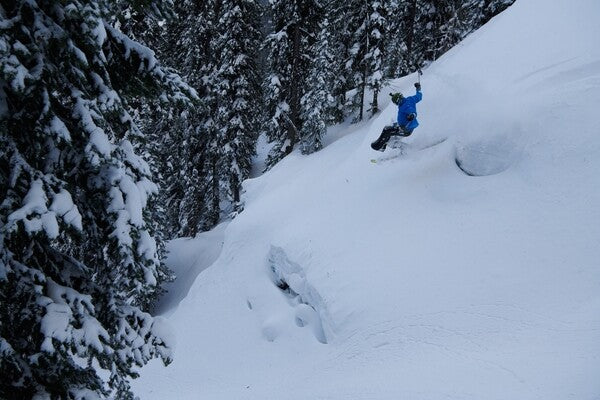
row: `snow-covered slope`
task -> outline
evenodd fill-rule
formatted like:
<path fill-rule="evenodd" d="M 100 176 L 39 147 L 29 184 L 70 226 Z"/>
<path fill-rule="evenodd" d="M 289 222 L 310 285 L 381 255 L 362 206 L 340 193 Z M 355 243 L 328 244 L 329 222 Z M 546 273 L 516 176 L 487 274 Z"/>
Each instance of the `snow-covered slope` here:
<path fill-rule="evenodd" d="M 503 399 L 600 399 L 600 117 L 600 3 L 596 0 L 518 0 L 515 4 L 428 68 L 423 78 L 424 99 L 419 106 L 421 126 L 409 140 L 417 147 L 448 137 L 439 145 L 374 165 L 369 144 L 395 115 L 393 104 L 363 125 L 346 127 L 324 150 L 308 157 L 292 154 L 269 173 L 245 183 L 245 211 L 225 228 L 223 249 L 214 264 L 197 276 L 188 294 L 169 319 L 178 337 L 174 363 L 166 369 L 157 362 L 146 367 L 134 387 L 143 399 L 346 399 Z M 414 76 L 393 82 L 393 87 L 411 93 Z"/>

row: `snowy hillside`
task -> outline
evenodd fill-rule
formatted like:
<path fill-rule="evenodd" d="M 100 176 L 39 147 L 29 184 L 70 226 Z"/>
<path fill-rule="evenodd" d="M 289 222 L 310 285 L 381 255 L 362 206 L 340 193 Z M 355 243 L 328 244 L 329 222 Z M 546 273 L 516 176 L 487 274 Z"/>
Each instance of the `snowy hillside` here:
<path fill-rule="evenodd" d="M 189 259 L 201 238 L 171 247 L 185 253 L 179 290 L 190 291 L 179 304 L 178 292 L 167 301 L 178 308 L 166 312 L 178 341 L 172 366 L 165 368 L 157 361 L 143 369 L 133 385 L 142 399 L 329 399 L 333 400 L 366 399 L 498 399 L 591 400 L 600 398 L 600 130 L 600 23 L 600 3 L 596 0 L 567 1 L 520 0 L 425 70 L 422 80 L 424 99 L 419 105 L 420 126 L 408 141 L 416 148 L 447 138 L 442 144 L 374 164 L 369 159 L 394 154 L 394 148 L 381 155 L 368 146 L 396 113 L 392 103 L 381 114 L 361 125 L 337 127 L 325 149 L 308 157 L 293 153 L 268 173 L 245 183 L 245 210 L 236 219 L 205 240 L 199 260 Z M 392 88 L 412 95 L 414 76 L 392 81 Z"/>

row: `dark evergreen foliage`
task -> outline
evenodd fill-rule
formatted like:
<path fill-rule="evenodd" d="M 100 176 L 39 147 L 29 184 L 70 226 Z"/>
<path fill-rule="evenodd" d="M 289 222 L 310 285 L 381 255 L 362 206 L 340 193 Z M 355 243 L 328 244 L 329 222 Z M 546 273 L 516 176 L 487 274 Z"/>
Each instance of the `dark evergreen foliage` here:
<path fill-rule="evenodd" d="M 219 33 L 215 42 L 215 48 L 219 53 L 216 73 L 218 104 L 216 119 L 218 132 L 217 144 L 220 151 L 218 169 L 223 196 L 235 207 L 239 207 L 241 184 L 250 174 L 252 157 L 255 153 L 255 145 L 258 134 L 261 108 L 255 101 L 261 98 L 260 85 L 260 78 L 256 62 L 261 42 L 260 9 L 255 0 L 223 0 L 220 17 L 217 25 Z"/>
<path fill-rule="evenodd" d="M 318 33 L 319 22 L 322 15 L 322 6 L 317 0 L 274 0 L 270 2 L 271 32 L 267 37 L 265 43 L 265 49 L 267 53 L 267 69 L 265 85 L 265 103 L 268 118 L 266 132 L 270 140 L 275 143 L 267 161 L 268 167 L 272 166 L 292 151 L 294 147 L 300 140 L 300 133 L 303 122 L 301 116 L 301 100 L 305 92 L 305 83 L 311 67 L 310 49 L 315 40 Z"/>
<path fill-rule="evenodd" d="M 161 193 L 159 200 L 163 212 L 156 218 L 162 218 L 164 233 L 167 237 L 190 236 L 213 227 L 222 219 L 241 206 L 241 184 L 249 175 L 261 118 L 261 98 L 260 75 L 257 63 L 262 38 L 261 27 L 261 8 L 256 1 L 211 0 L 202 2 L 187 0 L 175 5 L 176 18 L 168 22 L 166 34 L 159 41 L 160 55 L 176 68 L 197 91 L 202 101 L 192 107 L 183 106 L 157 114 L 158 119 L 145 117 L 154 144 L 150 151 L 151 159 L 161 177 Z"/>
<path fill-rule="evenodd" d="M 135 151 L 143 135 L 129 112 L 128 101 L 164 94 L 164 101 L 188 101 L 196 95 L 175 73 L 162 67 L 149 49 L 132 40 L 110 24 L 111 10 L 104 3 L 90 0 L 73 3 L 29 0 L 3 4 L 0 13 L 0 374 L 0 398 L 31 398 L 37 395 L 72 399 L 114 396 L 130 399 L 128 379 L 136 376 L 135 368 L 155 357 L 170 361 L 169 343 L 165 342 L 159 322 L 146 313 L 168 273 L 157 256 L 157 244 L 148 223 L 148 201 L 156 191 L 148 165 Z M 96 370 L 107 370 L 107 382 Z"/>
<path fill-rule="evenodd" d="M 303 154 L 308 154 L 322 149 L 322 138 L 326 132 L 327 125 L 334 122 L 333 108 L 335 103 L 332 95 L 336 72 L 334 68 L 332 49 L 332 39 L 328 21 L 326 17 L 322 21 L 317 39 L 313 44 L 309 53 L 313 64 L 305 84 L 305 93 L 301 100 L 301 118 L 303 122 L 299 134 L 302 145 L 301 149 Z"/>
<path fill-rule="evenodd" d="M 213 47 L 217 18 L 216 14 L 218 2 L 210 0 L 201 2 L 188 0 L 175 3 L 176 18 L 169 20 L 166 29 L 166 34 L 159 38 L 161 57 L 178 70 L 190 85 L 196 89 L 201 99 L 200 103 L 191 107 L 179 106 L 167 113 L 158 114 L 152 121 L 151 137 L 154 145 L 150 152 L 157 173 L 161 175 L 160 184 L 159 204 L 163 211 L 162 220 L 163 232 L 167 237 L 192 236 L 198 232 L 212 228 L 220 219 L 220 197 L 218 183 L 217 162 L 218 158 L 217 133 L 212 113 L 216 106 L 216 54 Z"/>

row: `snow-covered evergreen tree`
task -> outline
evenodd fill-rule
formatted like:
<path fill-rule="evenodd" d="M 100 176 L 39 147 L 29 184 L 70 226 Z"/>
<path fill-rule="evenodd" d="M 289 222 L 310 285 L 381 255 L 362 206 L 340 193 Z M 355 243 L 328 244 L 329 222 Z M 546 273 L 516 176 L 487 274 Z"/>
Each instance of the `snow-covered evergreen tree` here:
<path fill-rule="evenodd" d="M 369 42 L 368 27 L 370 6 L 368 1 L 356 0 L 350 0 L 345 13 L 343 17 L 346 25 L 345 30 L 349 36 L 348 57 L 345 65 L 345 69 L 344 73 L 348 76 L 350 87 L 354 88 L 350 102 L 352 112 L 356 114 L 355 121 L 363 120 L 364 104 L 364 99 L 366 87 L 368 69 L 367 54 L 369 47 Z"/>
<path fill-rule="evenodd" d="M 221 15 L 217 25 L 219 34 L 214 47 L 219 50 L 217 78 L 218 108 L 217 112 L 218 136 L 217 142 L 221 151 L 218 168 L 225 198 L 236 207 L 240 201 L 240 190 L 242 181 L 246 179 L 249 174 L 261 117 L 261 106 L 255 102 L 261 98 L 260 87 L 260 77 L 256 61 L 261 44 L 260 7 L 255 0 L 223 0 L 221 7 Z"/>
<path fill-rule="evenodd" d="M 503 11 L 515 2 L 515 0 L 484 0 L 483 2 L 480 0 L 472 0 L 475 4 L 477 9 L 480 10 L 476 19 L 474 19 L 475 26 L 474 29 L 486 23 L 493 17 Z"/>
<path fill-rule="evenodd" d="M 325 13 L 328 22 L 329 30 L 329 44 L 331 48 L 332 64 L 336 72 L 332 85 L 331 92 L 334 99 L 334 103 L 329 113 L 333 118 L 332 123 L 338 123 L 343 121 L 346 116 L 349 107 L 348 103 L 347 92 L 352 88 L 350 76 L 347 72 L 346 64 L 348 60 L 349 48 L 351 44 L 351 37 L 348 32 L 348 26 L 346 18 L 347 14 L 347 9 L 346 0 L 330 0 L 326 6 Z"/>
<path fill-rule="evenodd" d="M 266 131 L 270 140 L 275 143 L 267 161 L 267 167 L 270 167 L 291 152 L 300 139 L 300 131 L 302 127 L 301 112 L 301 99 L 304 93 L 304 84 L 310 69 L 311 61 L 309 55 L 311 46 L 316 38 L 322 7 L 320 3 L 315 0 L 271 0 L 269 3 L 271 32 L 267 37 L 265 43 L 267 65 L 266 67 L 265 100 L 266 112 L 268 117 Z"/>
<path fill-rule="evenodd" d="M 128 379 L 136 376 L 135 368 L 158 356 L 168 363 L 170 357 L 170 344 L 160 321 L 145 312 L 167 274 L 157 255 L 157 246 L 147 222 L 149 198 L 157 191 L 148 165 L 136 152 L 137 143 L 144 137 L 129 112 L 128 101 L 162 94 L 165 101 L 186 101 L 196 95 L 177 75 L 159 64 L 152 51 L 129 38 L 110 23 L 112 15 L 107 3 L 94 0 L 81 0 L 76 3 L 53 1 L 20 0 L 0 6 L 0 228 L 0 398 L 60 398 L 75 399 L 108 397 L 131 398 Z"/>
<path fill-rule="evenodd" d="M 327 126 L 335 122 L 335 100 L 333 96 L 333 88 L 335 83 L 336 71 L 332 50 L 332 36 L 327 17 L 322 21 L 318 37 L 312 47 L 311 57 L 313 61 L 311 70 L 305 85 L 306 90 L 301 100 L 302 116 L 303 123 L 300 133 L 302 145 L 301 150 L 305 155 L 322 149 L 322 138 L 326 132 Z"/>
<path fill-rule="evenodd" d="M 180 224 L 179 234 L 194 235 L 198 232 L 209 229 L 216 225 L 220 219 L 221 207 L 218 164 L 222 150 L 218 143 L 218 129 L 215 118 L 218 102 L 218 59 L 219 49 L 215 46 L 220 0 L 209 0 L 201 2 L 193 0 L 185 0 L 178 12 L 182 22 L 181 33 L 174 32 L 178 37 L 178 45 L 173 48 L 178 54 L 173 54 L 173 59 L 177 60 L 189 82 L 198 89 L 202 102 L 202 108 L 192 109 L 185 120 L 187 136 L 185 154 L 182 160 L 184 178 L 183 183 L 187 189 L 181 199 L 178 220 Z"/>
<path fill-rule="evenodd" d="M 352 100 L 352 109 L 356 114 L 355 120 L 362 120 L 365 109 L 366 88 L 370 88 L 374 95 L 371 104 L 372 115 L 378 111 L 377 96 L 384 82 L 384 60 L 386 48 L 386 29 L 387 22 L 385 18 L 386 10 L 386 0 L 373 0 L 369 1 L 351 0 L 347 6 L 345 19 L 346 23 L 346 30 L 350 35 L 350 42 L 348 58 L 346 65 L 346 73 L 349 77 L 355 90 Z"/>
<path fill-rule="evenodd" d="M 368 20 L 368 47 L 366 55 L 367 69 L 367 86 L 373 93 L 370 110 L 372 115 L 376 114 L 379 110 L 378 101 L 378 95 L 384 83 L 384 60 L 386 48 L 387 28 L 386 11 L 387 11 L 385 3 L 389 0 L 375 0 L 370 2 L 370 8 Z"/>
<path fill-rule="evenodd" d="M 152 139 L 150 155 L 159 177 L 160 191 L 158 200 L 162 213 L 158 215 L 164 234 L 169 237 L 190 236 L 214 226 L 220 219 L 220 191 L 217 165 L 222 150 L 217 144 L 217 127 L 216 122 L 218 70 L 215 42 L 220 1 L 206 1 L 184 0 L 175 4 L 174 10 L 175 18 L 169 19 L 166 25 L 166 34 L 159 39 L 160 54 L 170 66 L 176 67 L 188 83 L 197 90 L 201 101 L 191 107 L 185 104 L 158 111 L 155 115 L 144 121 Z"/>
<path fill-rule="evenodd" d="M 438 58 L 461 40 L 468 34 L 479 27 L 493 16 L 500 12 L 515 1 L 509 0 L 471 0 L 467 1 L 453 0 L 418 0 L 416 4 L 416 17 L 414 39 L 414 50 L 408 56 L 412 59 L 407 62 L 408 65 L 421 66 Z"/>
<path fill-rule="evenodd" d="M 411 72 L 414 66 L 409 65 L 412 59 L 411 55 L 415 36 L 415 25 L 417 0 L 389 0 L 387 3 L 386 12 L 388 16 L 387 21 L 386 54 L 384 77 L 391 78 L 405 75 Z"/>

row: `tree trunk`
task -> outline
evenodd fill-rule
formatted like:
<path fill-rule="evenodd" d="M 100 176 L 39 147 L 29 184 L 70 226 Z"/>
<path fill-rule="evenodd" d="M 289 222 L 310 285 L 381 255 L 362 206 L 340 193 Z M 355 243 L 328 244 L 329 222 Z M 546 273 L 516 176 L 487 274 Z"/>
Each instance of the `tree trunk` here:
<path fill-rule="evenodd" d="M 417 0 L 413 0 L 411 6 L 409 13 L 409 20 L 407 42 L 406 40 L 407 46 L 407 50 L 405 60 L 406 64 L 405 65 L 405 70 L 402 72 L 405 74 L 410 72 L 410 66 L 412 63 L 412 51 L 414 39 L 414 28 L 416 17 L 416 6 Z"/>
<path fill-rule="evenodd" d="M 240 202 L 240 190 L 238 178 L 236 174 L 232 174 L 230 183 L 231 185 L 231 190 L 232 192 L 234 205 Z"/>
<path fill-rule="evenodd" d="M 365 48 L 363 58 L 363 63 L 364 63 L 362 80 L 360 88 L 360 109 L 359 114 L 358 121 L 362 121 L 363 119 L 364 102 L 366 87 L 366 83 L 368 72 L 368 68 L 369 64 L 366 57 L 370 50 L 369 33 L 369 16 L 368 11 L 365 20 Z"/>
<path fill-rule="evenodd" d="M 360 108 L 359 112 L 358 121 L 362 121 L 363 119 L 364 100 L 365 94 L 366 82 L 367 70 L 367 66 L 365 61 L 365 65 L 363 71 L 363 78 L 359 89 L 360 97 Z"/>
<path fill-rule="evenodd" d="M 378 102 L 379 87 L 375 87 L 373 93 L 373 100 L 371 104 L 371 116 L 374 116 L 378 111 L 379 113 Z"/>
<path fill-rule="evenodd" d="M 301 36 L 299 24 L 297 22 L 293 28 L 293 38 L 292 61 L 291 81 L 290 88 L 290 120 L 291 124 L 288 127 L 289 151 L 285 153 L 289 153 L 298 140 L 297 133 L 299 131 L 300 99 L 300 82 L 299 82 L 301 58 L 300 50 Z"/>
<path fill-rule="evenodd" d="M 210 221 L 211 227 L 216 226 L 219 221 L 220 213 L 220 204 L 219 181 L 219 175 L 217 167 L 217 160 L 215 156 L 213 156 L 212 163 L 212 187 L 211 200 Z"/>

